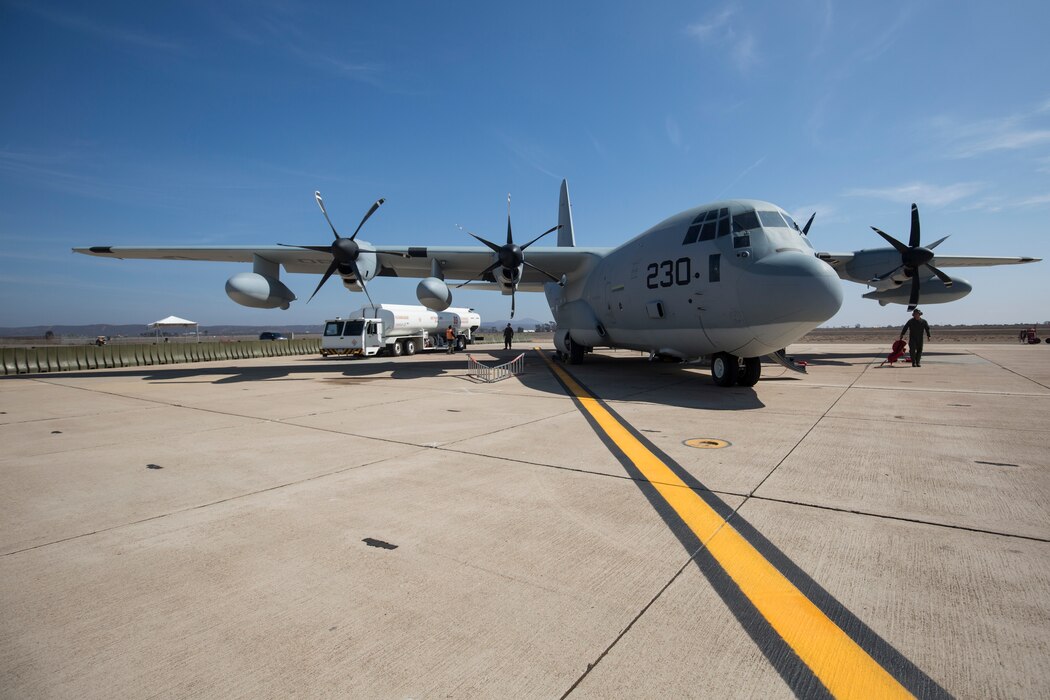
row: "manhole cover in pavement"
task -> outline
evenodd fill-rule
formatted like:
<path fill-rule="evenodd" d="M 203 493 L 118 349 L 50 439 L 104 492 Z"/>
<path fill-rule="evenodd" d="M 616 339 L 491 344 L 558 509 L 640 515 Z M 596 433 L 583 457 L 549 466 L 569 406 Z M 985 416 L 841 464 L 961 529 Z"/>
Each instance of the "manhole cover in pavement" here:
<path fill-rule="evenodd" d="M 683 441 L 683 444 L 690 447 L 701 449 L 718 449 L 730 446 L 730 442 L 724 440 L 711 438 L 694 438 Z"/>

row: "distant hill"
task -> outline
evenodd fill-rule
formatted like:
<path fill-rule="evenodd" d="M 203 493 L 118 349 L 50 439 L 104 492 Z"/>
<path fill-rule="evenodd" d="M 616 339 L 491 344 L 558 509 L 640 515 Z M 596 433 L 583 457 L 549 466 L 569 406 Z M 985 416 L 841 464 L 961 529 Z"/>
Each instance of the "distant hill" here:
<path fill-rule="evenodd" d="M 85 325 L 62 325 L 19 327 L 0 327 L 0 337 L 18 338 L 33 337 L 44 337 L 48 330 L 57 337 L 95 337 L 100 335 L 109 336 L 137 337 L 153 335 L 154 331 L 147 328 L 147 324 L 89 324 Z M 275 324 L 262 326 L 219 325 L 201 326 L 199 331 L 203 335 L 232 336 L 245 336 L 256 335 L 264 331 L 275 331 L 299 334 L 320 334 L 322 325 L 283 325 Z M 193 332 L 193 327 L 172 329 L 169 334 L 180 334 L 184 332 Z"/>

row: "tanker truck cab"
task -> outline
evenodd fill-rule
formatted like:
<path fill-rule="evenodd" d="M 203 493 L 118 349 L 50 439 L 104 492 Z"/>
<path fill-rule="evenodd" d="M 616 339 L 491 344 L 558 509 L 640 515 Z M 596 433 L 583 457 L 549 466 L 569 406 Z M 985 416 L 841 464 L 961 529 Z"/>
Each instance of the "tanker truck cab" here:
<path fill-rule="evenodd" d="M 456 334 L 456 345 L 462 350 L 472 339 L 473 333 L 480 324 L 480 316 L 469 309 L 450 309 L 439 314 L 421 306 L 382 304 L 373 307 L 364 307 L 352 313 L 349 319 L 336 318 L 326 321 L 321 346 L 321 356 L 346 355 L 369 357 L 382 353 L 394 356 L 411 355 L 423 349 L 447 348 L 443 330 L 451 324 Z"/>
<path fill-rule="evenodd" d="M 321 354 L 325 356 L 332 355 L 346 355 L 370 357 L 386 350 L 395 355 L 414 353 L 417 348 L 415 343 L 409 342 L 410 338 L 386 338 L 382 319 L 372 319 L 354 318 L 345 320 L 338 318 L 326 321 L 322 342 Z"/>

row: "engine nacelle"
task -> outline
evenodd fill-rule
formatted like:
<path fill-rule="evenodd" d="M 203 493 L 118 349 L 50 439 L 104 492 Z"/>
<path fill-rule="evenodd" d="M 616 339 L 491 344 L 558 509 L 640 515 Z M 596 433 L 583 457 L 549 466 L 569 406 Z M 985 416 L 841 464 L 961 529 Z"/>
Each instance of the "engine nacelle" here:
<path fill-rule="evenodd" d="M 421 280 L 417 287 L 416 294 L 420 303 L 429 309 L 438 312 L 443 311 L 450 306 L 452 299 L 452 295 L 446 283 L 442 280 L 436 277 L 428 277 Z"/>
<path fill-rule="evenodd" d="M 957 277 L 952 278 L 953 283 L 949 288 L 937 277 L 921 280 L 919 301 L 922 305 L 951 302 L 961 298 L 972 292 L 972 285 L 965 280 Z M 882 307 L 891 303 L 906 305 L 910 302 L 911 282 L 905 282 L 896 288 L 869 292 L 863 295 L 864 298 L 877 300 Z"/>
<path fill-rule="evenodd" d="M 278 280 L 268 276 L 253 272 L 244 272 L 233 275 L 226 283 L 225 287 L 227 295 L 235 302 L 246 307 L 259 308 L 275 308 L 288 309 L 291 302 L 296 300 L 296 296 L 288 287 Z"/>

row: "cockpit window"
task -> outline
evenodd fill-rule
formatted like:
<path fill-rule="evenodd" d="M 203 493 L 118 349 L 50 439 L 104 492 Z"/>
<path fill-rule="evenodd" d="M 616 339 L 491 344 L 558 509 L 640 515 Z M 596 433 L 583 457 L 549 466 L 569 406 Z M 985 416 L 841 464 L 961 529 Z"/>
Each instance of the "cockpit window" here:
<path fill-rule="evenodd" d="M 747 231 L 758 228 L 760 225 L 758 217 L 755 211 L 746 211 L 739 214 L 735 214 L 732 218 L 733 230 L 737 232 Z"/>
<path fill-rule="evenodd" d="M 788 227 L 788 226 L 778 211 L 759 211 L 757 213 L 763 227 L 767 228 Z"/>
<path fill-rule="evenodd" d="M 723 236 L 729 234 L 729 215 L 728 208 L 715 209 L 699 213 L 694 219 L 687 231 L 682 245 L 686 245 L 702 241 L 711 240 L 719 236 Z"/>
<path fill-rule="evenodd" d="M 801 233 L 801 230 L 797 224 L 790 216 L 786 214 L 782 214 L 787 223 L 789 227 Z"/>

